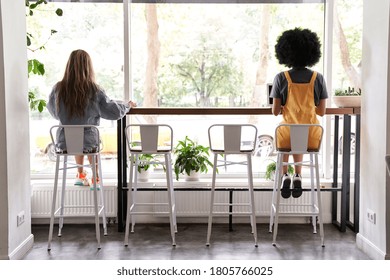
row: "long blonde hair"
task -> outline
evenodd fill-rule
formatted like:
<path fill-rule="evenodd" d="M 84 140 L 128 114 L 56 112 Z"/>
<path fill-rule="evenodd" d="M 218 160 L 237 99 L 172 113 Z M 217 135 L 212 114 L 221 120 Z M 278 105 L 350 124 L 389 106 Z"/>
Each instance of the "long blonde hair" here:
<path fill-rule="evenodd" d="M 58 96 L 57 101 L 57 108 L 59 111 L 59 104 L 62 102 L 69 117 L 83 117 L 85 113 L 85 109 L 90 101 L 93 99 L 99 87 L 95 82 L 95 77 L 91 58 L 87 52 L 79 49 L 72 52 L 68 60 L 63 78 L 60 82 L 57 83 L 56 88 Z"/>

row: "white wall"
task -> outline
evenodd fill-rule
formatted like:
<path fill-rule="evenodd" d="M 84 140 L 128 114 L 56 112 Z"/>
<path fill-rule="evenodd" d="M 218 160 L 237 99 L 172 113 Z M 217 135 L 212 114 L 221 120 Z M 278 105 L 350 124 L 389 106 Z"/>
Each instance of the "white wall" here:
<path fill-rule="evenodd" d="M 14 1 L 0 0 L 0 81 L 0 153 L 2 157 L 0 165 L 0 240 L 0 259 L 17 259 L 22 257 L 27 250 L 31 248 L 33 241 L 31 230 L 30 176 L 29 149 L 29 111 L 27 99 L 27 62 L 26 39 L 25 2 L 21 0 Z M 25 214 L 25 222 L 17 227 L 17 215 L 23 210 Z"/>
<path fill-rule="evenodd" d="M 389 88 L 389 38 L 390 6 L 389 1 L 364 1 L 363 20 L 363 60 L 362 64 L 363 90 L 362 114 L 361 141 L 361 161 L 360 220 L 360 229 L 357 238 L 357 245 L 375 259 L 382 259 L 389 258 L 389 245 L 390 233 L 387 227 L 389 220 L 390 201 L 385 197 L 389 195 L 389 187 L 390 183 L 384 159 L 386 153 L 390 153 L 390 131 L 389 127 L 390 103 L 388 96 Z M 370 223 L 366 216 L 368 208 L 376 212 L 376 224 Z"/>
<path fill-rule="evenodd" d="M 8 225 L 8 197 L 7 180 L 6 176 L 3 176 L 3 170 L 6 170 L 6 162 L 1 160 L 0 161 L 0 192 L 2 195 L 0 198 L 0 237 L 0 259 L 7 254 L 8 246 L 8 226 L 2 226 L 4 225 Z M 4 113 L 5 111 L 5 99 L 0 97 L 0 155 L 6 155 L 6 138 L 4 133 L 2 133 L 5 129 Z M 4 82 L 4 73 L 3 44 L 0 44 L 0 95 L 4 97 L 4 92 L 3 88 Z M 0 39 L 2 40 L 3 36 L 2 29 L 2 24 L 1 5 L 0 8 Z"/>

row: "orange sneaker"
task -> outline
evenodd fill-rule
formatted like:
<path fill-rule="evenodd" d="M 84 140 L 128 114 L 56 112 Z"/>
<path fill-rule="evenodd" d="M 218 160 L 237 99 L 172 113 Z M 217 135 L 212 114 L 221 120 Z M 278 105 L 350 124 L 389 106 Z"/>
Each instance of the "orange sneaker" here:
<path fill-rule="evenodd" d="M 74 185 L 79 186 L 88 186 L 90 185 L 89 182 L 87 174 L 87 173 L 85 170 L 80 173 L 79 172 L 76 174 L 76 178 L 74 184 Z"/>

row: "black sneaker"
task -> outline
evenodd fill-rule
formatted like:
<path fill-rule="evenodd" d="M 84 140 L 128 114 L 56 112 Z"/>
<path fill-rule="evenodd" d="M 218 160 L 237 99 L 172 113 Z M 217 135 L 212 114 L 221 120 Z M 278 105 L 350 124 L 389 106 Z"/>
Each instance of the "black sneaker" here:
<path fill-rule="evenodd" d="M 295 198 L 297 198 L 301 196 L 303 192 L 302 189 L 302 178 L 300 174 L 295 174 L 293 178 L 293 183 L 292 196 Z"/>
<path fill-rule="evenodd" d="M 284 174 L 282 177 L 281 192 L 281 196 L 286 199 L 290 197 L 291 195 L 291 179 L 289 175 L 288 174 Z"/>

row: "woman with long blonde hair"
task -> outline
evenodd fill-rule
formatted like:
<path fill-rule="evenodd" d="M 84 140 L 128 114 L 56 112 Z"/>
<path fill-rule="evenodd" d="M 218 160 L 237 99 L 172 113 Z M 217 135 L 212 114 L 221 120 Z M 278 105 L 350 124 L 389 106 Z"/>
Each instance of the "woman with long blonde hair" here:
<path fill-rule="evenodd" d="M 116 120 L 124 117 L 131 107 L 137 106 L 134 102 L 130 101 L 127 103 L 111 100 L 105 93 L 103 89 L 95 82 L 95 76 L 92 61 L 89 55 L 85 50 L 75 50 L 71 53 L 67 63 L 63 79 L 55 84 L 49 97 L 47 107 L 51 115 L 59 121 L 63 125 L 100 125 L 100 118 L 111 120 Z M 99 145 L 99 141 L 92 131 L 85 131 L 84 140 L 84 148 L 89 150 L 98 149 Z M 86 171 L 82 167 L 78 167 L 78 172 L 76 176 L 75 185 L 87 186 L 91 185 L 88 179 Z M 62 131 L 58 131 L 57 136 L 58 145 L 57 148 L 64 150 L 66 149 L 64 136 Z M 83 165 L 84 159 L 84 155 L 77 155 L 74 159 L 79 166 Z"/>

